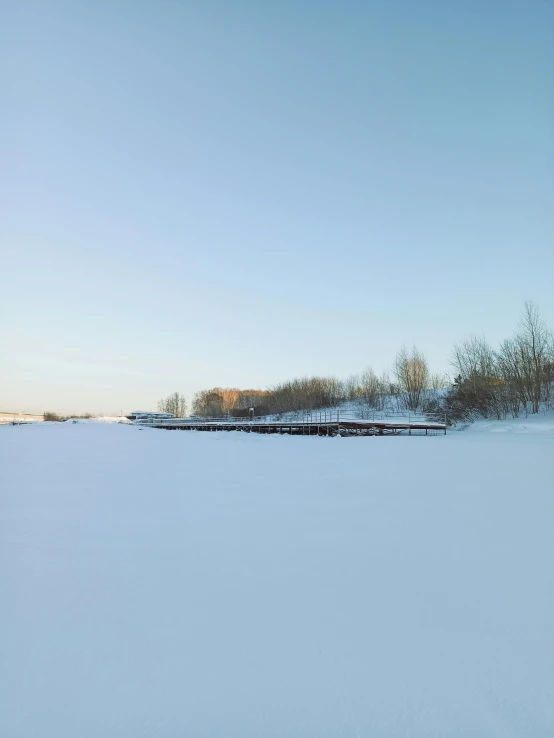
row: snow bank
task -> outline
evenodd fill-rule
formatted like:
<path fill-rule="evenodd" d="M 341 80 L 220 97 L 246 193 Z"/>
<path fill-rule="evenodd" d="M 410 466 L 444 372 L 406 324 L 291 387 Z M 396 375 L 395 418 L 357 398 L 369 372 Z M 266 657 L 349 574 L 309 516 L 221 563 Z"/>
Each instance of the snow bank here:
<path fill-rule="evenodd" d="M 0 735 L 12 738 L 112 738 L 145 738 L 149 736 L 204 736 L 208 738 L 346 738 L 396 736 L 546 737 L 554 735 L 554 486 L 552 480 L 552 437 L 548 434 L 453 433 L 446 436 L 349 439 L 158 431 L 132 425 L 67 424 L 0 427 L 2 490 L 0 497 L 0 633 Z"/>
<path fill-rule="evenodd" d="M 502 421 L 494 420 L 477 420 L 472 425 L 467 426 L 467 430 L 473 433 L 506 433 L 523 434 L 554 433 L 554 410 L 533 415 L 518 417 L 520 418 L 508 418 Z"/>

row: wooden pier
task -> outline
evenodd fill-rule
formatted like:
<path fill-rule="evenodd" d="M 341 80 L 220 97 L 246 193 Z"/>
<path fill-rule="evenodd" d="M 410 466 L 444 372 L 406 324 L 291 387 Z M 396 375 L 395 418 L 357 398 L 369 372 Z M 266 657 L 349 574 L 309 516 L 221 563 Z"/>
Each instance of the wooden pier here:
<path fill-rule="evenodd" d="M 230 431 L 264 434 L 279 434 L 309 436 L 341 436 L 345 437 L 362 436 L 410 435 L 427 435 L 446 434 L 446 425 L 432 422 L 389 422 L 366 420 L 342 420 L 308 421 L 304 420 L 294 421 L 276 421 L 250 420 L 238 418 L 230 419 L 194 419 L 181 418 L 169 420 L 152 420 L 136 422 L 140 426 L 169 430 L 191 430 L 207 432 Z"/>

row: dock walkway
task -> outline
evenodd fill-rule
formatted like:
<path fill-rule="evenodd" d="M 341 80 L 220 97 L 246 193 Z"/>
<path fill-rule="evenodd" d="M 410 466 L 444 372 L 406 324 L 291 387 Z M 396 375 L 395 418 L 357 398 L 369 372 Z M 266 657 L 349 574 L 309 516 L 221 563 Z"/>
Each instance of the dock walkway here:
<path fill-rule="evenodd" d="M 328 436 L 379 436 L 408 434 L 429 435 L 446 434 L 446 424 L 424 421 L 393 421 L 354 419 L 339 419 L 312 420 L 308 419 L 274 421 L 261 418 L 248 419 L 242 418 L 212 418 L 200 419 L 178 418 L 167 420 L 150 419 L 134 422 L 138 425 L 167 430 L 191 430 L 208 432 L 221 431 L 241 431 L 246 433 Z"/>

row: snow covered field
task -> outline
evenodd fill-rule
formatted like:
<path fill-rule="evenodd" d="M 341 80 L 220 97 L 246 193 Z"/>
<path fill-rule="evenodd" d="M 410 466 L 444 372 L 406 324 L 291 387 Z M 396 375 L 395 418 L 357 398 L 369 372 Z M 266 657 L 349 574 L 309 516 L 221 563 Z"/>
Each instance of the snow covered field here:
<path fill-rule="evenodd" d="M 0 427 L 0 736 L 7 738 L 345 738 L 458 736 L 543 738 L 554 736 L 554 423 L 521 421 L 479 426 L 445 436 L 349 439 L 160 431 L 116 424 L 74 423 Z"/>

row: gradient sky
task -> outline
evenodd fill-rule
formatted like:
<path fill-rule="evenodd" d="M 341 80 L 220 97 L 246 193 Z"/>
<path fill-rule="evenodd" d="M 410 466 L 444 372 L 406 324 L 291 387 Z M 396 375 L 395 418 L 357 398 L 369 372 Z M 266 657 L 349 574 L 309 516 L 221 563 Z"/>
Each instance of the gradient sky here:
<path fill-rule="evenodd" d="M 211 386 L 264 387 L 283 379 L 315 373 L 345 376 L 371 365 L 378 371 L 388 368 L 402 343 L 419 345 L 436 371 L 446 371 L 453 343 L 477 332 L 496 342 L 513 332 L 525 299 L 533 299 L 554 327 L 554 4 L 550 0 L 449 2 L 445 0 L 196 2 L 121 0 L 0 1 L 0 200 L 1 296 L 0 411 L 115 412 L 154 407 L 159 398 L 178 389 L 190 399 L 194 391 Z"/>

